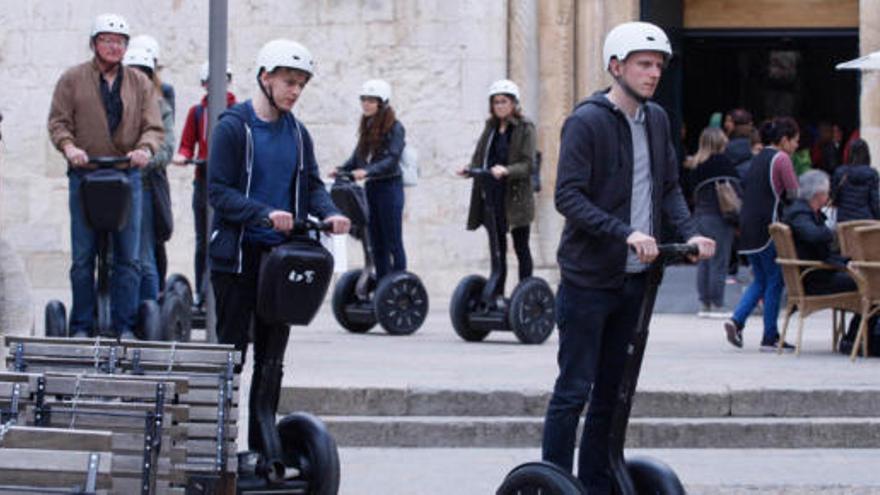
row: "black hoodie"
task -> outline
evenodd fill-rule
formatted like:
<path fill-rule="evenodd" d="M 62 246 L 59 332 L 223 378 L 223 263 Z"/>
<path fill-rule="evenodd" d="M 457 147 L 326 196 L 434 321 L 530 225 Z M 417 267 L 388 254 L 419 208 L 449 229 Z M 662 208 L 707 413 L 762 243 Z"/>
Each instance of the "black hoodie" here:
<path fill-rule="evenodd" d="M 878 199 L 878 190 L 880 186 L 878 182 L 878 172 L 869 165 L 844 165 L 836 168 L 831 182 L 831 192 L 833 196 L 833 203 L 837 208 L 837 222 L 865 219 L 880 219 L 880 199 Z"/>
<path fill-rule="evenodd" d="M 633 156 L 631 132 L 626 116 L 599 92 L 577 105 L 566 120 L 562 130 L 555 195 L 556 208 L 566 219 L 557 255 L 562 281 L 583 288 L 617 288 L 623 285 L 627 252 L 626 238 L 634 231 L 629 225 L 632 196 Z M 685 240 L 697 234 L 678 183 L 678 161 L 672 142 L 668 117 L 659 105 L 648 102 L 644 108 L 653 183 L 652 214 L 654 235 L 659 235 L 664 224 L 671 224 Z M 641 202 L 649 198 L 636 198 Z"/>

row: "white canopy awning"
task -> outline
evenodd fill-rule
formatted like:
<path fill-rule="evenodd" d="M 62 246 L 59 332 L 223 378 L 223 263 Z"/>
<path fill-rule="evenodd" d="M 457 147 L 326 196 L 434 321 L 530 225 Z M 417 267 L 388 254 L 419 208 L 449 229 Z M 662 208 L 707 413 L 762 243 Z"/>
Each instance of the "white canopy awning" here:
<path fill-rule="evenodd" d="M 865 56 L 836 65 L 836 70 L 880 70 L 880 51 L 876 51 Z"/>

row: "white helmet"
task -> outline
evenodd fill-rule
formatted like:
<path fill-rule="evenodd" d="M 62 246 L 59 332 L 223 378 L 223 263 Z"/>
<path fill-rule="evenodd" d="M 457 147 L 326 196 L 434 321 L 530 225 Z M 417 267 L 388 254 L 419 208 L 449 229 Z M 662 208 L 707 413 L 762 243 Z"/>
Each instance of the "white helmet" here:
<path fill-rule="evenodd" d="M 257 60 L 257 74 L 259 75 L 262 71 L 271 72 L 277 68 L 282 67 L 300 70 L 307 73 L 311 76 L 314 72 L 314 61 L 309 50 L 299 43 L 285 39 L 276 39 L 265 44 L 258 53 Z"/>
<path fill-rule="evenodd" d="M 490 99 L 494 96 L 500 94 L 513 96 L 517 103 L 520 99 L 520 93 L 517 84 L 510 80 L 506 79 L 494 81 L 491 85 L 488 92 L 488 96 Z"/>
<path fill-rule="evenodd" d="M 392 91 L 390 84 L 384 80 L 378 79 L 373 79 L 365 82 L 362 86 L 359 96 L 362 97 L 374 97 L 380 99 L 383 103 L 387 104 L 391 97 Z"/>
<path fill-rule="evenodd" d="M 129 25 L 125 19 L 120 15 L 107 13 L 97 16 L 94 21 L 90 36 L 92 38 L 101 33 L 113 33 L 122 35 L 129 39 L 130 35 L 129 30 Z"/>
<path fill-rule="evenodd" d="M 129 44 L 130 49 L 135 47 L 142 48 L 148 52 L 154 59 L 160 59 L 160 47 L 158 42 L 154 37 L 147 35 L 139 35 L 132 38 Z"/>
<path fill-rule="evenodd" d="M 200 81 L 204 83 L 204 82 L 208 81 L 210 73 L 210 69 L 209 62 L 206 61 L 201 65 L 200 70 Z M 226 73 L 227 77 L 231 77 L 232 73 L 231 69 L 227 64 Z"/>
<path fill-rule="evenodd" d="M 126 50 L 125 54 L 122 61 L 124 65 L 146 67 L 151 70 L 155 70 L 155 59 L 151 53 L 142 47 L 133 47 Z"/>
<path fill-rule="evenodd" d="M 604 69 L 608 70 L 612 58 L 616 58 L 620 61 L 624 61 L 632 52 L 641 51 L 653 51 L 663 53 L 667 61 L 672 55 L 671 44 L 665 32 L 659 27 L 653 24 L 645 22 L 627 22 L 614 27 L 607 35 L 604 42 L 603 51 Z"/>

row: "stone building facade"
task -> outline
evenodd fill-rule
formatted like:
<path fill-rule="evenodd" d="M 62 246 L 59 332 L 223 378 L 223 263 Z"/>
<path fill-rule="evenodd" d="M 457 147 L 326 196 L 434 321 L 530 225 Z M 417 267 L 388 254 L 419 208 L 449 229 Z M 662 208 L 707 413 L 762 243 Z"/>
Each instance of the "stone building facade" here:
<path fill-rule="evenodd" d="M 393 104 L 407 130 L 407 142 L 418 149 L 423 180 L 418 187 L 407 189 L 404 234 L 411 270 L 423 276 L 436 308 L 444 307 L 458 279 L 467 273 L 489 271 L 485 233 L 464 231 L 470 184 L 451 173 L 468 161 L 488 110 L 486 91 L 492 80 L 508 76 L 522 85 L 524 112 L 537 122 L 544 167 L 532 242 L 538 273 L 555 283 L 554 259 L 562 219 L 554 210 L 552 193 L 560 127 L 573 103 L 610 82 L 600 65 L 603 35 L 616 23 L 639 18 L 644 1 L 630 0 L 229 0 L 229 59 L 234 75 L 232 89 L 241 100 L 254 94 L 254 59 L 261 44 L 276 37 L 296 38 L 310 48 L 317 59 L 317 72 L 295 110 L 314 136 L 319 164 L 325 173 L 343 161 L 354 147 L 359 110 L 357 92 L 362 80 L 378 77 L 390 80 L 394 89 Z M 12 249 L 0 259 L 0 278 L 22 267 L 29 283 L 30 303 L 40 329 L 42 304 L 51 296 L 67 300 L 70 248 L 65 163 L 47 140 L 46 118 L 54 82 L 65 68 L 88 59 L 88 31 L 94 14 L 112 10 L 127 17 L 135 34 L 152 33 L 162 44 L 161 76 L 177 90 L 176 133 L 179 137 L 187 107 L 203 96 L 198 84 L 198 67 L 207 58 L 208 2 L 203 0 L 156 0 L 149 2 L 97 0 L 0 0 L 0 110 L 4 114 L 0 169 L 0 240 Z M 170 168 L 177 231 L 168 246 L 170 271 L 191 275 L 193 234 L 190 202 L 192 170 Z M 863 135 L 880 150 L 880 76 L 872 74 L 862 78 L 861 106 Z M 861 52 L 880 49 L 880 0 L 860 0 Z M 349 243 L 349 262 L 359 263 L 358 246 Z M 767 3 L 799 0 L 749 0 Z"/>

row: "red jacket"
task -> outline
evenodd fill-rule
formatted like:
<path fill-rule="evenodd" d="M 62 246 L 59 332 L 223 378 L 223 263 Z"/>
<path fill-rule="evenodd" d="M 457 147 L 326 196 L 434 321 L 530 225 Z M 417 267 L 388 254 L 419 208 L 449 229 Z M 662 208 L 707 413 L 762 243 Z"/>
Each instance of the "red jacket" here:
<path fill-rule="evenodd" d="M 188 159 L 192 159 L 195 155 L 198 159 L 207 159 L 208 148 L 207 143 L 207 95 L 205 95 L 199 104 L 193 106 L 189 109 L 181 136 L 181 140 L 178 153 L 184 156 Z M 198 180 L 205 180 L 205 174 L 204 167 L 198 166 L 195 171 L 195 178 Z M 227 92 L 227 108 L 235 104 L 236 100 L 235 96 L 232 92 Z M 195 118 L 199 113 L 199 121 Z M 198 148 L 196 155 L 196 144 Z"/>

